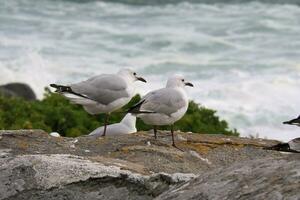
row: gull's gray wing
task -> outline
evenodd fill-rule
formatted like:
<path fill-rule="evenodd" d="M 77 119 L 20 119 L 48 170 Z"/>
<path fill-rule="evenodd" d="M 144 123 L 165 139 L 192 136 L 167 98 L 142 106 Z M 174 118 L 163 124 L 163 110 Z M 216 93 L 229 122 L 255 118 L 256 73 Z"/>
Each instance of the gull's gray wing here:
<path fill-rule="evenodd" d="M 162 113 L 170 116 L 172 114 L 176 112 L 182 108 L 187 105 L 187 101 L 185 99 L 179 91 L 171 88 L 164 88 L 149 93 L 140 101 L 144 101 L 141 106 L 140 109 L 142 111 L 150 111 L 158 113 Z"/>
<path fill-rule="evenodd" d="M 129 95 L 127 91 L 126 92 L 127 84 L 123 79 L 116 75 L 107 74 L 105 75 L 101 75 L 94 77 L 82 82 L 75 84 L 73 84 L 70 86 L 73 91 L 77 93 L 85 96 L 90 99 L 98 102 L 104 105 L 107 105 L 112 102 L 118 99 L 126 97 L 129 97 Z"/>

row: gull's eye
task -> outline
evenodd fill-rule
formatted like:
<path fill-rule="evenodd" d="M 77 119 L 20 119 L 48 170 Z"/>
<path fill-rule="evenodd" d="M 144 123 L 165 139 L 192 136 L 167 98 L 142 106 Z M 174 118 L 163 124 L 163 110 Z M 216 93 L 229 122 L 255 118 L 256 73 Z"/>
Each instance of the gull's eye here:
<path fill-rule="evenodd" d="M 183 79 L 180 81 L 184 82 L 186 80 Z"/>
<path fill-rule="evenodd" d="M 135 71 L 133 74 L 135 77 L 137 75 Z"/>

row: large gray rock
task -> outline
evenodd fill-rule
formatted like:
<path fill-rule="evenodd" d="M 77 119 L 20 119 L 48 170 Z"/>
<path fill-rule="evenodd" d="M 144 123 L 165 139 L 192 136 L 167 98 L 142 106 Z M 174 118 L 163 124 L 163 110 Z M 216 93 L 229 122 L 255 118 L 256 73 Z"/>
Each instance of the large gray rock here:
<path fill-rule="evenodd" d="M 246 162 L 238 163 L 226 168 L 221 168 L 208 173 L 204 173 L 195 179 L 187 183 L 181 184 L 159 196 L 156 200 L 186 200 L 205 199 L 209 200 L 232 199 L 246 200 L 251 199 L 261 199 L 280 200 L 284 199 L 293 200 L 300 200 L 300 154 L 290 154 L 279 158 L 267 158 L 254 160 Z"/>
<path fill-rule="evenodd" d="M 8 97 L 19 97 L 23 98 L 27 100 L 36 100 L 36 96 L 34 92 L 30 86 L 24 83 L 8 83 L 10 84 L 2 85 L 0 87 L 0 95 L 2 95 Z"/>
<path fill-rule="evenodd" d="M 123 170 L 113 164 L 106 166 L 104 164 L 87 160 L 82 157 L 64 154 L 42 155 L 25 155 L 12 158 L 6 152 L 6 158 L 0 159 L 0 199 L 83 199 L 151 199 L 167 189 L 171 185 L 189 180 L 196 175 L 188 174 L 176 174 L 170 175 L 161 173 L 148 176 L 135 173 L 127 170 Z"/>
<path fill-rule="evenodd" d="M 285 197 L 292 199 L 299 194 L 299 154 L 283 154 L 277 151 L 272 151 L 263 149 L 279 143 L 278 141 L 232 137 L 217 135 L 209 135 L 181 133 L 177 133 L 177 144 L 184 152 L 172 147 L 170 137 L 164 132 L 159 132 L 159 140 L 155 140 L 149 133 L 144 132 L 123 136 L 94 139 L 87 137 L 72 138 L 54 137 L 40 130 L 22 130 L 18 131 L 0 131 L 0 199 L 93 199 L 111 200 L 116 199 L 234 199 L 249 199 L 254 198 L 258 199 L 264 195 L 269 195 L 270 199 Z"/>

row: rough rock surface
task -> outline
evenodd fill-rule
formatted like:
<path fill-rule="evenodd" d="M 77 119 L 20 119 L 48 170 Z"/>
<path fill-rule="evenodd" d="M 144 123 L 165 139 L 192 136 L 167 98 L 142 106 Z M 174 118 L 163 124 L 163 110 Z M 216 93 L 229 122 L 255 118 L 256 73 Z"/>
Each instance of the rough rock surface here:
<path fill-rule="evenodd" d="M 36 100 L 36 96 L 34 92 L 30 86 L 24 83 L 8 83 L 10 84 L 2 85 L 0 87 L 0 95 L 6 96 L 9 97 L 21 97 L 27 100 Z"/>
<path fill-rule="evenodd" d="M 0 200 L 5 199 L 152 199 L 245 199 L 252 196 L 258 199 L 267 193 L 274 199 L 287 196 L 293 199 L 300 195 L 300 190 L 294 189 L 299 187 L 300 163 L 299 154 L 284 154 L 263 149 L 278 143 L 277 141 L 258 139 L 241 138 L 218 135 L 209 135 L 185 133 L 177 133 L 177 144 L 181 151 L 171 146 L 170 137 L 167 132 L 160 132 L 158 140 L 154 140 L 151 134 L 144 132 L 123 136 L 94 139 L 87 137 L 72 138 L 58 137 L 52 137 L 40 130 L 22 130 L 18 131 L 0 131 Z M 258 196 L 253 196 L 253 191 Z"/>
<path fill-rule="evenodd" d="M 0 199 L 22 199 L 26 198 L 35 199 L 44 199 L 46 195 L 50 199 L 62 199 L 66 196 L 71 199 L 100 199 L 104 197 L 115 199 L 141 199 L 149 199 L 165 190 L 172 184 L 188 180 L 196 176 L 189 174 L 175 174 L 171 175 L 165 174 L 155 174 L 151 176 L 145 176 L 125 170 L 121 170 L 118 166 L 106 166 L 100 163 L 90 161 L 78 156 L 62 154 L 53 154 L 51 155 L 28 155 L 18 156 L 14 158 L 5 158 L 1 160 L 1 166 Z"/>
<path fill-rule="evenodd" d="M 168 191 L 156 198 L 158 200 L 184 200 L 207 199 L 211 200 L 228 199 L 237 199 L 241 200 L 256 199 L 266 199 L 279 200 L 283 199 L 298 200 L 300 199 L 300 153 L 279 158 L 271 158 L 259 159 L 235 164 L 227 168 L 221 168 L 208 173 L 203 174 L 191 181 L 180 185 Z"/>

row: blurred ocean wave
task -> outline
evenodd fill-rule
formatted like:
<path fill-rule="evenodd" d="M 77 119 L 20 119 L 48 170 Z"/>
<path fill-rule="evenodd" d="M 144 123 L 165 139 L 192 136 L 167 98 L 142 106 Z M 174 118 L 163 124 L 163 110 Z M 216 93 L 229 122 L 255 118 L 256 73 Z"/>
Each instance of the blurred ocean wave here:
<path fill-rule="evenodd" d="M 253 2 L 257 2 L 273 4 L 291 4 L 300 5 L 300 1 L 298 0 L 66 0 L 64 1 L 68 1 L 80 3 L 85 3 L 95 1 L 100 1 L 116 3 L 120 3 L 134 5 L 161 5 L 172 4 L 176 4 L 184 2 L 192 3 L 209 4 L 214 4 L 218 3 L 227 4 L 237 4 Z M 56 1 L 62 1 L 60 0 L 53 0 Z"/>

